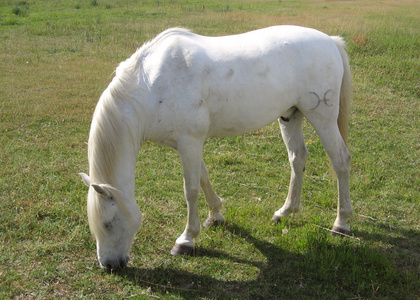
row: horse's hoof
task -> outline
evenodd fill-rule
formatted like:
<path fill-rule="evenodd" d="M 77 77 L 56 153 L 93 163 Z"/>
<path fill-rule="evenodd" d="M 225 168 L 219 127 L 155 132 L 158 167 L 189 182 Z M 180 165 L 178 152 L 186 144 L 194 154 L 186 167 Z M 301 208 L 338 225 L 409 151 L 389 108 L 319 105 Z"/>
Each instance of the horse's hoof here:
<path fill-rule="evenodd" d="M 352 232 L 350 230 L 346 230 L 338 227 L 333 227 L 333 229 L 332 229 L 330 234 L 332 235 L 330 236 L 341 236 L 348 235 Z"/>
<path fill-rule="evenodd" d="M 203 223 L 203 227 L 206 228 L 211 227 L 215 227 L 225 224 L 225 221 L 221 221 L 216 219 L 209 218 Z"/>
<path fill-rule="evenodd" d="M 282 217 L 280 216 L 274 215 L 271 220 L 274 224 L 277 224 L 282 222 Z"/>
<path fill-rule="evenodd" d="M 175 244 L 173 248 L 172 248 L 170 253 L 172 256 L 183 255 L 193 255 L 194 251 L 194 248 L 192 247 L 183 245 Z"/>

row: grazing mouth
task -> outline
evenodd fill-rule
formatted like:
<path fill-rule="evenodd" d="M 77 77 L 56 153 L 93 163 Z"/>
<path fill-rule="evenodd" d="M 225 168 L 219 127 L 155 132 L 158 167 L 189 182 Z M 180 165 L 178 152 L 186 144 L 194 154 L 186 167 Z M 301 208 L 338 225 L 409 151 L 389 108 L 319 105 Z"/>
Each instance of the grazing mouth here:
<path fill-rule="evenodd" d="M 100 263 L 101 268 L 107 272 L 107 273 L 111 273 L 115 271 L 118 271 L 124 269 L 127 265 L 129 260 L 129 256 L 124 256 L 126 257 L 119 258 L 114 260 L 110 259 L 106 260 L 104 264 Z"/>

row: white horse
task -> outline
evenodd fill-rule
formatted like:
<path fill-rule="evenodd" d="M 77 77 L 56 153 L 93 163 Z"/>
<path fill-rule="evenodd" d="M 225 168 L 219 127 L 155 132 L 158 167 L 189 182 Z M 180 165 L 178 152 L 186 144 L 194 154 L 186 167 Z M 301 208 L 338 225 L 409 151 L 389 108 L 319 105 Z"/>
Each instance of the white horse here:
<path fill-rule="evenodd" d="M 128 59 L 120 64 L 112 81 L 100 98 L 93 116 L 88 144 L 89 176 L 81 173 L 82 179 L 89 188 L 87 206 L 90 229 L 96 239 L 98 259 L 102 268 L 109 272 L 126 266 L 131 245 L 141 222 L 141 214 L 134 197 L 135 164 L 139 149 L 145 140 L 176 149 L 182 162 L 185 195 L 188 206 L 188 217 L 185 230 L 177 240 L 170 254 L 191 254 L 200 229 L 197 201 L 200 187 L 203 191 L 209 208 L 209 217 L 203 226 L 226 222 L 221 212 L 222 202 L 211 186 L 202 156 L 203 144 L 207 138 L 236 136 L 259 129 L 278 119 L 291 164 L 291 177 L 288 195 L 284 205 L 274 213 L 273 222 L 299 211 L 303 177 L 308 154 L 302 131 L 302 118 L 306 118 L 316 130 L 337 174 L 339 195 L 337 216 L 333 229 L 340 232 L 350 232 L 347 222 L 353 211 L 350 202 L 349 181 L 350 155 L 345 143 L 351 94 L 351 77 L 349 63 L 342 38 L 329 36 L 313 29 L 291 26 L 276 26 L 232 36 L 207 37 L 194 34 L 187 30 L 178 28 L 166 30 L 140 48 Z"/>

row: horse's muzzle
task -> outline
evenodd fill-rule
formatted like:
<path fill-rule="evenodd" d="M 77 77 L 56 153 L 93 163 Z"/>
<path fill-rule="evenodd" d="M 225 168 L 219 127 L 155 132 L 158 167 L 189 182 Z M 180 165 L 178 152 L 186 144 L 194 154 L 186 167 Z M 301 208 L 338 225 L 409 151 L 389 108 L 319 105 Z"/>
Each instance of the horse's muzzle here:
<path fill-rule="evenodd" d="M 126 267 L 129 260 L 129 256 L 125 256 L 114 260 L 112 259 L 110 259 L 106 260 L 104 264 L 100 263 L 101 268 L 105 270 L 108 273 L 112 273 L 113 271 L 117 271 L 125 268 Z"/>

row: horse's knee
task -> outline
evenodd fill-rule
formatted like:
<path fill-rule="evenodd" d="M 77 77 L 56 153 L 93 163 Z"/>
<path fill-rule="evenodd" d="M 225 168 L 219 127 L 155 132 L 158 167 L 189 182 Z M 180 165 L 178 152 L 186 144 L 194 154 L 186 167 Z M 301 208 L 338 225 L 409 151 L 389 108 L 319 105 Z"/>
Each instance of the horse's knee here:
<path fill-rule="evenodd" d="M 198 187 L 192 187 L 186 186 L 184 189 L 186 199 L 188 203 L 193 203 L 197 202 L 198 197 L 200 190 L 200 188 Z"/>
<path fill-rule="evenodd" d="M 209 175 L 207 169 L 203 169 L 201 170 L 200 179 L 200 183 L 201 185 L 206 184 L 209 182 Z"/>

